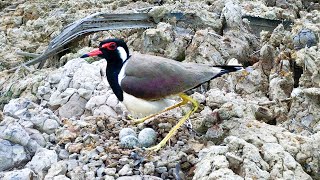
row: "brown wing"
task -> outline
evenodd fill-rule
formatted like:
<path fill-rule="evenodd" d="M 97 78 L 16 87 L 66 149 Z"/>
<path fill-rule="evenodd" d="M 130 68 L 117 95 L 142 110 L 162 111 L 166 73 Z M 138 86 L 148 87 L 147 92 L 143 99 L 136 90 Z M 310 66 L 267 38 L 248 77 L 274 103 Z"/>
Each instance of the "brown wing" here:
<path fill-rule="evenodd" d="M 177 94 L 185 91 L 195 87 L 211 79 L 221 72 L 221 69 L 193 63 L 183 63 L 179 62 L 169 59 L 151 55 L 141 54 L 135 53 L 128 61 L 126 67 L 125 76 L 121 82 L 121 87 L 123 91 L 136 97 L 149 100 L 158 99 L 168 96 Z"/>

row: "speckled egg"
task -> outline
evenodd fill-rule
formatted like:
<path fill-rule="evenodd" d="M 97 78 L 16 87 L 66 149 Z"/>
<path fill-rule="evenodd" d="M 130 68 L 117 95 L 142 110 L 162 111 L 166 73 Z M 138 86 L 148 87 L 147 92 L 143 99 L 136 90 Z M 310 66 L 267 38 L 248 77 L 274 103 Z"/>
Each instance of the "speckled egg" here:
<path fill-rule="evenodd" d="M 139 134 L 138 137 L 139 143 L 141 147 L 149 147 L 154 144 L 155 144 L 157 137 L 157 133 L 151 128 L 147 128 L 143 129 Z"/>

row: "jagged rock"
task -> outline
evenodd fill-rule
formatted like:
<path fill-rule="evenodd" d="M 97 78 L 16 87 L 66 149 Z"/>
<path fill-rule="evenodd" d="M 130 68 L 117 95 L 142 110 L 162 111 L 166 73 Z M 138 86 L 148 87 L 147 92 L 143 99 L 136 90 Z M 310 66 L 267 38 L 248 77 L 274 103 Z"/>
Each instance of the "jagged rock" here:
<path fill-rule="evenodd" d="M 44 108 L 34 103 L 27 99 L 23 98 L 17 98 L 19 99 L 14 99 L 9 102 L 4 108 L 4 113 L 18 120 L 14 120 L 16 121 L 26 125 L 26 127 L 32 127 L 42 132 L 44 132 L 48 134 L 52 134 L 60 125 L 60 121 L 56 115 L 54 115 L 52 111 L 46 108 Z M 32 123 L 29 126 L 28 123 Z"/>
<path fill-rule="evenodd" d="M 14 179 L 25 180 L 36 179 L 37 176 L 36 176 L 32 170 L 28 168 L 25 168 L 20 170 L 16 170 L 5 172 L 0 172 L 0 178 L 3 180 L 10 180 Z"/>
<path fill-rule="evenodd" d="M 120 176 L 131 175 L 133 174 L 132 170 L 133 169 L 129 167 L 131 166 L 127 164 L 125 165 L 120 169 L 118 173 Z"/>
<path fill-rule="evenodd" d="M 264 73 L 268 75 L 269 75 L 272 68 L 273 68 L 275 55 L 275 51 L 273 47 L 274 46 L 268 45 L 270 44 L 266 44 L 262 46 L 260 50 L 261 62 L 261 67 Z"/>
<path fill-rule="evenodd" d="M 144 164 L 143 172 L 145 175 L 149 175 L 154 173 L 155 169 L 155 167 L 153 163 L 154 162 L 151 162 Z"/>
<path fill-rule="evenodd" d="M 256 147 L 260 147 L 267 143 L 275 143 L 281 145 L 284 149 L 284 151 L 289 152 L 290 156 L 295 157 L 295 161 L 298 161 L 297 165 L 295 169 L 291 169 L 295 177 L 303 177 L 307 179 L 311 177 L 304 172 L 307 170 L 311 172 L 307 172 L 315 175 L 320 168 L 317 164 L 319 160 L 316 158 L 310 158 L 314 156 L 318 158 L 318 155 L 314 153 L 313 149 L 320 146 L 319 142 L 317 142 L 318 136 L 318 132 L 310 137 L 301 136 L 293 134 L 289 132 L 283 128 L 262 123 L 255 121 L 248 121 L 240 123 L 240 122 L 231 121 L 229 122 L 224 122 L 224 127 L 229 130 L 229 135 L 236 136 L 244 140 L 249 142 Z M 300 168 L 304 168 L 306 167 L 299 164 L 303 164 L 306 163 L 313 168 L 304 169 L 301 173 Z M 270 173 L 271 176 L 275 176 L 274 174 Z M 297 174 L 294 173 L 297 172 Z"/>
<path fill-rule="evenodd" d="M 7 170 L 16 166 L 19 166 L 23 164 L 28 160 L 30 159 L 30 155 L 25 151 L 24 147 L 18 144 L 14 144 L 7 140 L 0 139 L 0 171 L 2 171 Z M 8 177 L 11 175 L 7 174 L 8 175 L 3 174 L 3 175 Z M 1 174 L 0 172 L 0 176 L 1 178 Z"/>
<path fill-rule="evenodd" d="M 59 161 L 51 165 L 50 169 L 49 169 L 47 174 L 44 179 L 46 180 L 46 179 L 50 180 L 48 179 L 60 179 L 58 178 L 62 179 L 67 177 L 62 177 L 66 174 L 67 170 L 67 163 L 64 161 Z M 57 178 L 57 176 L 59 176 L 62 175 L 61 177 Z"/>
<path fill-rule="evenodd" d="M 262 157 L 260 154 L 260 150 L 254 145 L 247 142 L 242 139 L 232 136 L 230 136 L 225 139 L 226 146 L 213 146 L 206 149 L 202 150 L 199 163 L 197 165 L 193 179 L 205 179 L 209 178 L 222 179 L 230 178 L 235 179 L 244 179 L 238 174 L 243 174 L 245 178 L 255 177 L 264 179 L 273 178 L 286 178 L 289 176 L 293 178 L 312 179 L 309 175 L 303 171 L 301 165 L 297 163 L 293 157 L 287 152 L 284 149 L 280 144 L 274 143 L 265 143 L 262 147 Z M 284 174 L 280 173 L 284 171 Z"/>
<path fill-rule="evenodd" d="M 24 147 L 30 152 L 33 154 L 34 153 L 35 153 L 38 148 L 42 148 L 41 147 L 37 142 L 35 139 L 32 139 L 27 131 L 28 130 L 19 124 L 20 123 L 14 122 L 14 119 L 10 118 L 6 118 L 0 126 L 0 138 L 7 140 L 13 143 L 18 144 Z M 38 134 L 40 137 L 41 139 L 41 136 L 42 135 Z M 6 121 L 8 120 L 9 122 Z M 3 124 L 6 123 L 8 124 Z M 31 136 L 34 137 L 36 136 Z"/>
<path fill-rule="evenodd" d="M 139 176 L 141 175 L 135 175 L 133 176 L 123 176 L 116 179 L 119 180 L 160 180 L 163 179 L 155 176 L 145 175 Z"/>
<path fill-rule="evenodd" d="M 39 177 L 40 178 L 44 178 L 45 176 L 45 175 L 52 165 L 57 162 L 58 157 L 55 151 L 42 148 L 43 149 L 39 149 L 33 157 L 30 162 L 27 163 L 26 167 L 29 168 L 35 172 Z"/>
<path fill-rule="evenodd" d="M 70 178 L 69 178 L 64 175 L 59 175 L 54 177 L 53 176 L 53 180 L 70 180 Z"/>
<path fill-rule="evenodd" d="M 59 108 L 59 115 L 62 117 L 68 118 L 81 116 L 83 113 L 85 109 L 85 106 L 87 102 L 84 98 L 80 97 L 80 95 L 76 93 L 77 94 L 73 94 L 70 98 L 69 101 Z"/>

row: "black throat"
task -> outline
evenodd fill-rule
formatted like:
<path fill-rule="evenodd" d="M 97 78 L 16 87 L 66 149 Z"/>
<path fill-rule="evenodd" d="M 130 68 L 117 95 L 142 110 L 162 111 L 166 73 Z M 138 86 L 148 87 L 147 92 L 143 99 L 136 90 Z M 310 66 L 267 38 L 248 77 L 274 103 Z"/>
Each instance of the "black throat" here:
<path fill-rule="evenodd" d="M 122 62 L 122 61 L 119 57 L 119 60 L 112 59 L 107 62 L 107 70 L 106 68 L 107 79 L 109 83 L 111 88 L 118 99 L 119 101 L 123 101 L 123 92 L 119 84 L 118 80 L 118 76 L 120 72 L 123 65 Z"/>

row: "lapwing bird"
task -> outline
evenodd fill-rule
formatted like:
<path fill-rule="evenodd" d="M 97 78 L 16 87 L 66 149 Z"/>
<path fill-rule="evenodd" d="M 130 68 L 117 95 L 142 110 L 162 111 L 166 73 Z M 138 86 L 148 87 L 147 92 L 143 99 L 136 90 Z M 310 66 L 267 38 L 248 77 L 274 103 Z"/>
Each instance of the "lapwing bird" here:
<path fill-rule="evenodd" d="M 125 105 L 129 112 L 140 119 L 133 119 L 132 116 L 128 117 L 136 123 L 141 123 L 148 119 L 167 111 L 192 102 L 193 107 L 169 132 L 163 140 L 159 144 L 147 149 L 156 151 L 162 148 L 166 143 L 182 124 L 198 109 L 198 105 L 197 101 L 188 96 L 184 92 L 200 85 L 223 74 L 242 69 L 240 66 L 212 66 L 193 63 L 184 63 L 157 56 L 137 53 L 129 54 L 129 50 L 125 42 L 119 39 L 108 39 L 101 42 L 98 49 L 95 49 L 81 57 L 82 58 L 97 56 L 107 59 L 107 67 L 106 71 L 107 79 L 114 93 L 121 102 Z M 173 103 L 172 96 L 178 96 L 183 100 L 176 104 Z"/>

